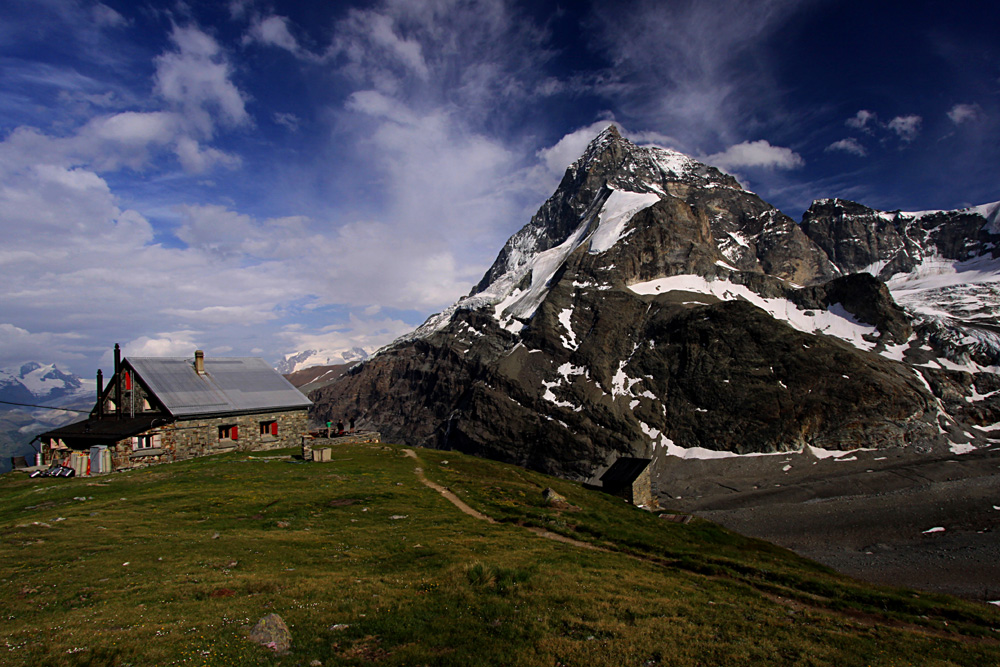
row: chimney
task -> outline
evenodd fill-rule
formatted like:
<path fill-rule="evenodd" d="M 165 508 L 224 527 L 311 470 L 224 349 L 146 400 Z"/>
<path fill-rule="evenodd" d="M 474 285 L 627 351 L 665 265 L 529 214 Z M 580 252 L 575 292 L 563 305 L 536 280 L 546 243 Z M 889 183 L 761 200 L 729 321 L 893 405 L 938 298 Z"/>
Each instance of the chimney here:
<path fill-rule="evenodd" d="M 204 352 L 201 350 L 195 350 L 195 360 L 194 364 L 195 370 L 198 375 L 205 375 L 204 360 Z"/>
<path fill-rule="evenodd" d="M 122 380 L 121 355 L 120 346 L 116 343 L 114 348 L 115 378 L 115 403 L 116 415 L 119 420 L 123 419 Z"/>
<path fill-rule="evenodd" d="M 96 381 L 97 385 L 96 417 L 99 419 L 103 418 L 104 409 L 102 396 L 103 392 L 103 372 L 98 368 Z"/>

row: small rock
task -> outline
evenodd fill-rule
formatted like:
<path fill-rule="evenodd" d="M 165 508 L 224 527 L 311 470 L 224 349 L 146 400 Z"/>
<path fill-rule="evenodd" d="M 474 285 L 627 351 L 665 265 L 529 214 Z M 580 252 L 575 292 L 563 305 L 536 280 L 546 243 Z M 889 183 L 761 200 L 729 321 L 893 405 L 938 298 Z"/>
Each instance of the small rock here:
<path fill-rule="evenodd" d="M 272 613 L 259 620 L 249 633 L 249 639 L 278 653 L 286 653 L 291 647 L 291 634 L 286 624 L 279 615 Z"/>
<path fill-rule="evenodd" d="M 551 488 L 546 488 L 542 493 L 544 499 L 550 504 L 564 503 L 566 502 L 566 498 Z"/>
<path fill-rule="evenodd" d="M 344 630 L 350 627 L 348 624 L 334 624 L 329 627 L 330 632 L 331 631 L 339 631 Z"/>
<path fill-rule="evenodd" d="M 391 520 L 397 520 L 404 519 L 408 518 L 408 515 L 393 515 L 388 518 Z"/>
<path fill-rule="evenodd" d="M 321 660 L 317 659 L 314 659 L 309 663 L 310 667 L 321 667 L 323 664 Z"/>
<path fill-rule="evenodd" d="M 277 523 L 277 527 L 282 528 L 288 528 L 290 525 L 290 523 L 286 521 L 278 521 Z"/>

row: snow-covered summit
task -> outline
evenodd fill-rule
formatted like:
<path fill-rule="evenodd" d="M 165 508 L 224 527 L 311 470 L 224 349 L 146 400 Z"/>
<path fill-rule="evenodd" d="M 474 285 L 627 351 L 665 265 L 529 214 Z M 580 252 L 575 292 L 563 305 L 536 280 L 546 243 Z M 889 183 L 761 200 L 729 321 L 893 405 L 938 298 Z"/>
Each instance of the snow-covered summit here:
<path fill-rule="evenodd" d="M 656 146 L 639 146 L 622 137 L 614 125 L 610 125 L 593 140 L 582 155 L 568 167 L 559 187 L 528 224 L 510 238 L 487 273 L 470 294 L 441 313 L 433 315 L 415 331 L 395 341 L 394 345 L 430 335 L 446 326 L 457 312 L 489 308 L 505 328 L 515 332 L 529 319 L 545 297 L 556 273 L 570 255 L 583 245 L 592 254 L 606 253 L 629 235 L 629 223 L 636 214 L 662 200 L 687 197 L 691 191 L 715 189 L 744 192 L 736 179 L 677 151 Z"/>
<path fill-rule="evenodd" d="M 83 379 L 71 373 L 63 371 L 54 364 L 42 364 L 38 362 L 29 362 L 17 367 L 0 369 L 0 398 L 14 402 L 42 402 L 88 394 L 96 389 L 96 381 Z"/>
<path fill-rule="evenodd" d="M 312 349 L 299 352 L 286 354 L 283 360 L 276 365 L 276 369 L 279 373 L 286 374 L 316 366 L 326 366 L 348 364 L 363 361 L 368 358 L 372 351 L 356 346 L 349 348 L 326 349 L 320 350 Z"/>

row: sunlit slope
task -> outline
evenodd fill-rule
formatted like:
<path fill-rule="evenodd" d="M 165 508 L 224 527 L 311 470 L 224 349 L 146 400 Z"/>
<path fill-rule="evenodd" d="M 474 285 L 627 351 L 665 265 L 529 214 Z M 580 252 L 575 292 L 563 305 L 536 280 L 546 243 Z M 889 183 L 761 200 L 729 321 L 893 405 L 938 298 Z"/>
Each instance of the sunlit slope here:
<path fill-rule="evenodd" d="M 416 450 L 416 459 L 395 446 L 361 445 L 336 449 L 331 464 L 224 455 L 98 478 L 33 480 L 11 474 L 0 479 L 0 593 L 5 605 L 0 665 L 280 664 L 285 665 L 455 665 L 1000 664 L 1000 613 L 991 607 L 936 595 L 868 586 L 848 580 L 779 548 L 739 536 L 702 520 L 674 524 L 600 492 L 518 468 L 448 452 Z M 292 629 L 292 652 L 278 656 L 245 640 L 247 627 L 268 613 L 279 613 Z M 494 521 L 471 517 L 421 480 L 416 469 Z M 541 492 L 551 486 L 566 502 L 548 505 Z"/>

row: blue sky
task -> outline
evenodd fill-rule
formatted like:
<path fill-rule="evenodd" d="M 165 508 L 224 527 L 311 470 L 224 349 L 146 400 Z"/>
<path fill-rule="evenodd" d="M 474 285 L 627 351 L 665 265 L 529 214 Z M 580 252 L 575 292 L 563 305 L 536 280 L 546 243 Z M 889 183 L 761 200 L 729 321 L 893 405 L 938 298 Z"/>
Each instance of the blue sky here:
<path fill-rule="evenodd" d="M 588 141 L 610 121 L 636 142 L 669 146 L 719 167 L 797 220 L 814 198 L 840 196 L 888 210 L 950 209 L 1000 200 L 1000 8 L 984 2 L 849 2 L 832 0 L 557 2 L 386 0 L 370 2 L 6 0 L 0 11 L 0 368 L 35 358 L 90 376 L 117 341 L 133 355 L 253 355 L 274 361 L 301 349 L 374 348 L 405 332 L 471 289 L 509 236 L 526 223 Z"/>

